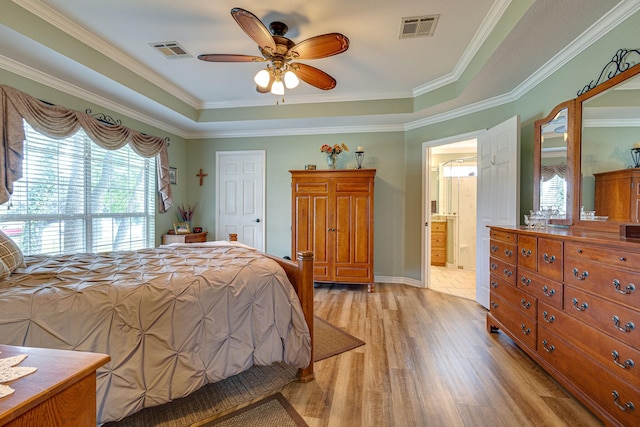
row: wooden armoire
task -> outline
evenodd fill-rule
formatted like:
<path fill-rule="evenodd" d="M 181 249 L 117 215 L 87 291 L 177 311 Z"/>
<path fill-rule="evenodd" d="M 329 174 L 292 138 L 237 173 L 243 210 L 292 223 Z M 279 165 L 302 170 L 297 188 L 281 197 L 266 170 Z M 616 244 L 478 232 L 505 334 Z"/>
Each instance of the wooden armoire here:
<path fill-rule="evenodd" d="M 292 258 L 299 251 L 314 251 L 314 282 L 322 283 L 367 284 L 369 293 L 374 291 L 374 187 L 375 169 L 355 169 L 351 170 L 290 170 L 292 177 Z"/>

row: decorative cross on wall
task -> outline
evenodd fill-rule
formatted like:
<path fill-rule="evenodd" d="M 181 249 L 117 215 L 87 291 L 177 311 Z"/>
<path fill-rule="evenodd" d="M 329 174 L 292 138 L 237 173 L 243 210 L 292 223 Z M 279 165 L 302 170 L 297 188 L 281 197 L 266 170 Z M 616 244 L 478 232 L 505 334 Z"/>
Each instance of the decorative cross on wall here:
<path fill-rule="evenodd" d="M 200 186 L 204 185 L 203 184 L 203 178 L 209 175 L 204 173 L 203 173 L 202 169 L 199 169 L 199 174 L 195 175 L 200 178 Z"/>

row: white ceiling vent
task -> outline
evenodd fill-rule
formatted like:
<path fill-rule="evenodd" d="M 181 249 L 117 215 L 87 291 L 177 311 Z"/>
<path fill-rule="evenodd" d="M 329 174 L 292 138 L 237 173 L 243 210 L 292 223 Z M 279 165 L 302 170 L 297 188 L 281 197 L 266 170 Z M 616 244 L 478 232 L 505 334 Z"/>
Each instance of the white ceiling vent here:
<path fill-rule="evenodd" d="M 174 59 L 191 57 L 191 55 L 181 46 L 175 41 L 170 41 L 168 42 L 164 42 L 150 43 L 149 45 L 158 51 L 164 56 L 168 59 Z"/>
<path fill-rule="evenodd" d="M 405 17 L 401 19 L 400 39 L 413 38 L 431 36 L 434 34 L 440 15 L 431 15 L 411 17 Z"/>

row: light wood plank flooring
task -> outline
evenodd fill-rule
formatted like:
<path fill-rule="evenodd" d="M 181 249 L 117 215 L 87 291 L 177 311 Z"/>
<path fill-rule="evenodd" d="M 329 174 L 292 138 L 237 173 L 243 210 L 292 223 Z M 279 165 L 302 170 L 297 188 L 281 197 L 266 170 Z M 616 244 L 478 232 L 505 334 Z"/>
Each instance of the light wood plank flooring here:
<path fill-rule="evenodd" d="M 509 426 L 597 426 L 602 425 L 588 410 L 572 397 L 502 333 L 490 334 L 485 331 L 485 309 L 472 301 L 429 290 L 394 284 L 376 284 L 376 293 L 368 294 L 365 286 L 325 285 L 315 290 L 315 313 L 364 341 L 366 345 L 315 364 L 316 380 L 306 384 L 294 383 L 287 385 L 282 392 L 310 426 Z"/>

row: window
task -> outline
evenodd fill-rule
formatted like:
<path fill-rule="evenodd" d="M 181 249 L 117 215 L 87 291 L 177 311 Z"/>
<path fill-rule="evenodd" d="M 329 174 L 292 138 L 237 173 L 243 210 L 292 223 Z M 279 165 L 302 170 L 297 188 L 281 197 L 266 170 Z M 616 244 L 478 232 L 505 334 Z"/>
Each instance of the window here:
<path fill-rule="evenodd" d="M 540 186 L 540 193 L 541 197 L 540 202 L 540 208 L 556 208 L 560 209 L 560 214 L 564 214 L 566 205 L 566 180 L 558 175 L 556 173 L 552 178 L 545 181 L 541 179 Z"/>
<path fill-rule="evenodd" d="M 155 158 L 144 158 L 135 153 L 128 145 L 118 150 L 106 150 L 93 143 L 82 129 L 71 137 L 61 140 L 51 139 L 35 131 L 25 122 L 26 139 L 24 146 L 23 178 L 15 183 L 11 201 L 0 207 L 0 229 L 15 240 L 25 254 L 47 254 L 133 250 L 155 246 Z"/>

